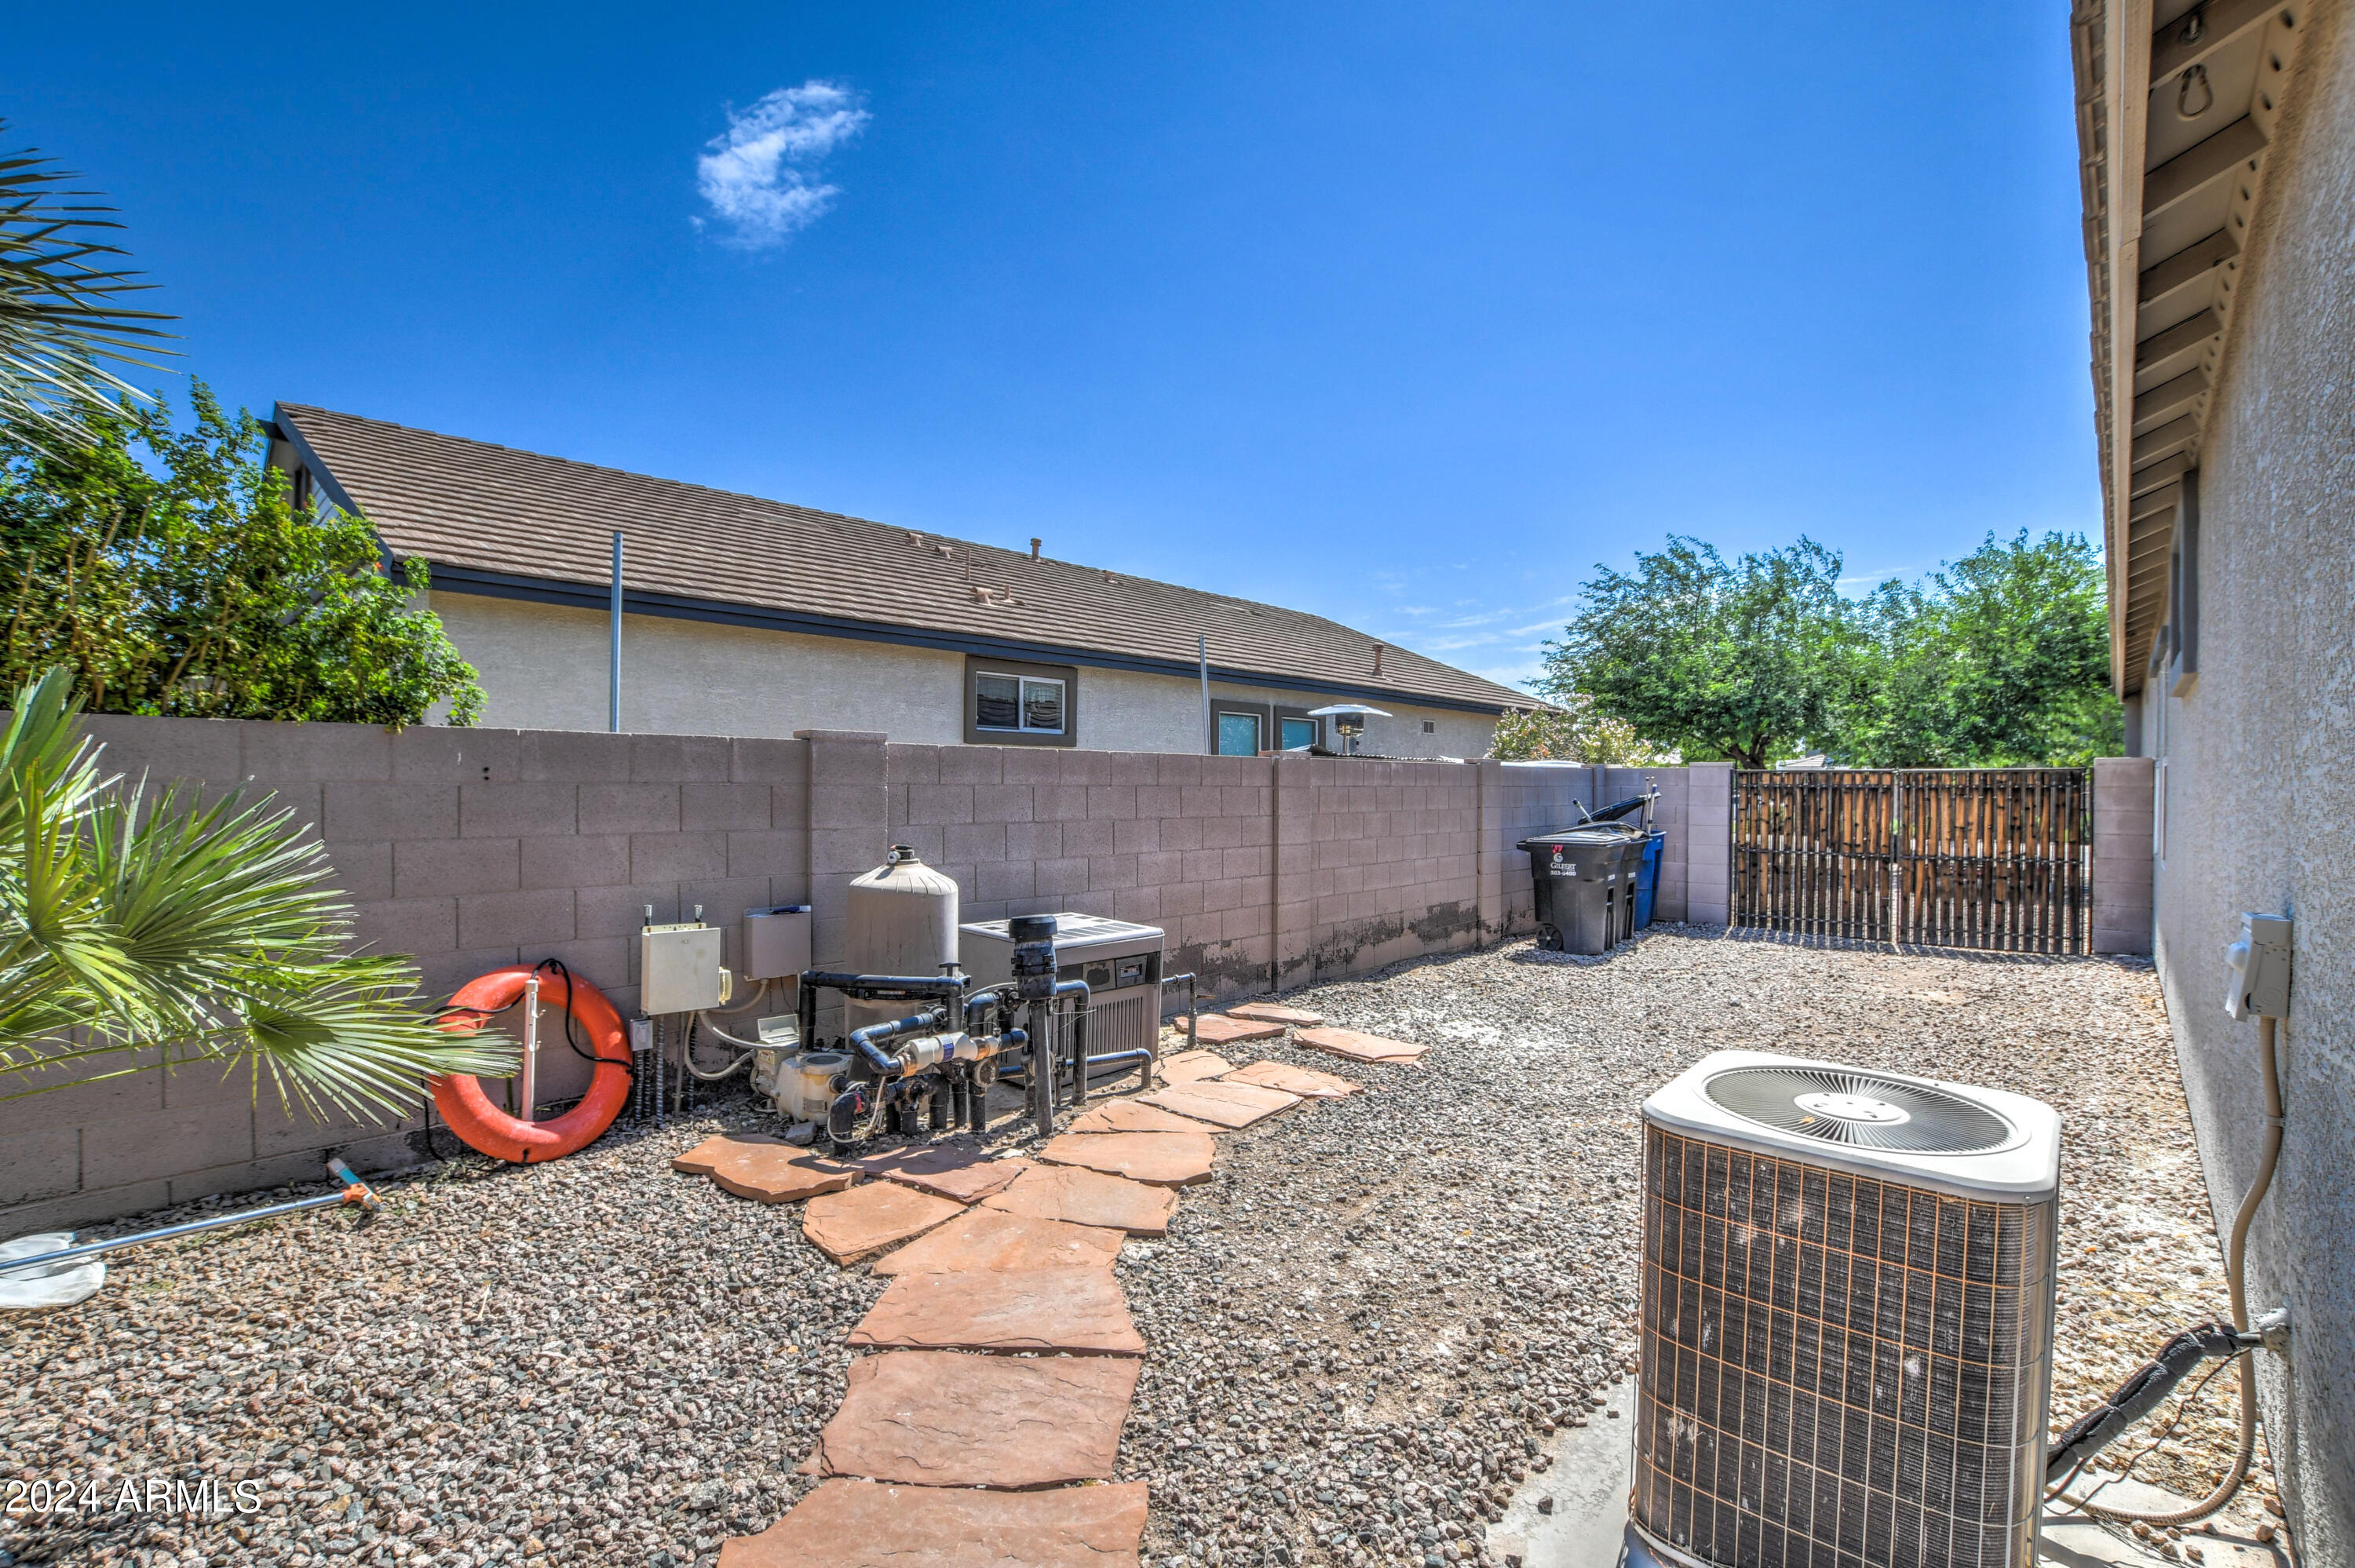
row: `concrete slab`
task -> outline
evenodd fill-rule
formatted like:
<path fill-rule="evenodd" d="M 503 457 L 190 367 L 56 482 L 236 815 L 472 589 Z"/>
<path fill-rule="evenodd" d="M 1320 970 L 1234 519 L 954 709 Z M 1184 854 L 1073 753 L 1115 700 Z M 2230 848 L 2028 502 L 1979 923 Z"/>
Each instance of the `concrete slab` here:
<path fill-rule="evenodd" d="M 1211 1013 L 1199 1016 L 1195 1032 L 1196 1042 L 1206 1046 L 1279 1038 L 1285 1033 L 1284 1024 Z"/>
<path fill-rule="evenodd" d="M 1231 1063 L 1209 1052 L 1194 1051 L 1179 1053 L 1164 1058 L 1157 1064 L 1157 1075 L 1166 1083 L 1172 1085 L 1219 1076 L 1231 1070 Z"/>
<path fill-rule="evenodd" d="M 1020 1158 L 992 1160 L 978 1146 L 961 1141 L 920 1145 L 890 1150 L 846 1162 L 868 1174 L 967 1204 L 1009 1185 L 1029 1163 Z"/>
<path fill-rule="evenodd" d="M 1426 1046 L 1392 1040 L 1342 1028 L 1327 1027 L 1300 1030 L 1295 1036 L 1295 1043 L 1352 1060 L 1373 1062 L 1418 1060 L 1426 1051 Z"/>
<path fill-rule="evenodd" d="M 1136 1568 L 1147 1507 L 1146 1484 L 1138 1482 L 1024 1492 L 906 1486 L 835 1478 L 820 1484 L 774 1526 L 758 1536 L 730 1538 L 721 1547 L 719 1568 Z"/>
<path fill-rule="evenodd" d="M 854 1359 L 847 1370 L 844 1401 L 801 1471 L 822 1476 L 849 1476 L 938 1487 L 977 1486 L 1020 1489 L 1109 1478 L 1114 1472 L 1120 1436 L 1143 1365 L 1134 1358 L 1099 1356 L 1025 1358 L 981 1356 L 949 1351 L 896 1351 Z"/>
<path fill-rule="evenodd" d="M 1365 1086 L 1331 1074 L 1263 1059 L 1223 1075 L 1219 1082 L 1252 1084 L 1308 1098 L 1338 1098 L 1364 1092 Z"/>
<path fill-rule="evenodd" d="M 1054 1220 L 1024 1216 L 987 1208 L 975 1208 L 877 1261 L 872 1269 L 877 1275 L 1062 1266 L 1109 1266 L 1119 1254 L 1123 1239 L 1118 1232 Z"/>
<path fill-rule="evenodd" d="M 2170 1563 L 2179 1565 L 2190 1560 L 2187 1547 L 2200 1551 L 2202 1568 L 2288 1568 L 2292 1561 L 2278 1543 L 2259 1542 L 2247 1529 L 2229 1520 L 2213 1522 L 2212 1531 L 2195 1526 L 2183 1530 L 2172 1558 L 2160 1550 L 2169 1538 L 2158 1530 L 2148 1542 L 2134 1537 L 2131 1525 L 2102 1523 L 2073 1510 L 2049 1505 L 2040 1523 L 2039 1563 L 2065 1568 L 2137 1568 Z M 2121 1510 L 2150 1513 L 2177 1511 L 2197 1501 L 2156 1486 L 2096 1471 L 2085 1482 L 2071 1486 L 2070 1494 Z"/>
<path fill-rule="evenodd" d="M 1065 1134 L 1055 1138 L 1038 1153 L 1044 1163 L 1081 1167 L 1158 1186 L 1178 1187 L 1209 1181 L 1216 1149 L 1209 1133 L 1139 1132 L 1135 1133 Z"/>
<path fill-rule="evenodd" d="M 859 1180 L 861 1172 L 851 1166 L 819 1156 L 763 1134 L 729 1134 L 712 1138 L 671 1161 L 675 1171 L 707 1176 L 726 1192 L 765 1203 L 787 1202 L 840 1192 Z"/>
<path fill-rule="evenodd" d="M 839 1265 L 854 1263 L 931 1230 L 965 1212 L 959 1202 L 888 1181 L 879 1181 L 812 1200 L 805 1211 L 804 1231 L 808 1239 Z"/>
<path fill-rule="evenodd" d="M 1633 1436 L 1636 1383 L 1626 1379 L 1605 1392 L 1606 1406 L 1591 1413 L 1587 1426 L 1561 1428 L 1547 1442 L 1550 1467 L 1531 1474 L 1518 1489 L 1502 1519 L 1489 1527 L 1490 1551 L 1503 1562 L 1518 1555 L 1521 1568 L 1596 1568 L 1621 1563 L 1629 1540 L 1629 1495 L 1633 1483 Z"/>
<path fill-rule="evenodd" d="M 1323 1014 L 1279 1003 L 1266 1002 L 1251 1002 L 1230 1007 L 1225 1010 L 1227 1016 L 1258 1022 L 1301 1027 L 1319 1026 L 1325 1022 Z"/>
<path fill-rule="evenodd" d="M 1040 1166 L 1031 1169 L 1007 1189 L 982 1201 L 982 1207 L 1030 1217 L 1098 1227 L 1132 1235 L 1157 1236 L 1165 1234 L 1178 1203 L 1173 1190 L 1075 1167 Z"/>
<path fill-rule="evenodd" d="M 1140 1102 L 1229 1129 L 1242 1128 L 1301 1104 L 1301 1097 L 1261 1086 L 1221 1078 L 1168 1086 L 1138 1097 Z"/>
<path fill-rule="evenodd" d="M 999 1352 L 1061 1351 L 1078 1354 L 1143 1356 L 1146 1347 L 1130 1317 L 1121 1287 L 1108 1266 L 900 1274 L 845 1341 L 854 1348 L 967 1350 Z"/>
<path fill-rule="evenodd" d="M 1066 1130 L 1073 1133 L 1146 1132 L 1204 1132 L 1209 1129 L 1205 1123 L 1127 1098 L 1099 1103 L 1071 1120 Z"/>

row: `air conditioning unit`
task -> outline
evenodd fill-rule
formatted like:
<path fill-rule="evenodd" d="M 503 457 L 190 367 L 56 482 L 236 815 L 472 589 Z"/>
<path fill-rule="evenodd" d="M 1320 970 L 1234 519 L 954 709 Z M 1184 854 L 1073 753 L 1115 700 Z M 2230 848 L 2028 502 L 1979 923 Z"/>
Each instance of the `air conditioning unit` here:
<path fill-rule="evenodd" d="M 2059 1122 L 2050 1107 L 2015 1094 L 1747 1051 L 1711 1054 L 1646 1101 L 1645 1247 L 1634 1524 L 1667 1561 L 1714 1568 L 2024 1568 L 2033 1563 L 2044 1465 L 2054 1304 Z"/>

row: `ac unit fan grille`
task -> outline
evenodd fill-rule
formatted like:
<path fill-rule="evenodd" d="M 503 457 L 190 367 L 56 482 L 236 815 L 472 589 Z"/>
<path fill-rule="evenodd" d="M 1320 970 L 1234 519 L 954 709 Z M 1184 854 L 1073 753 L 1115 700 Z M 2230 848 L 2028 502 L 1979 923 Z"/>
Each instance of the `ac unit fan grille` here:
<path fill-rule="evenodd" d="M 1642 1379 L 1638 1397 L 1636 1522 L 1697 1559 L 1744 1568 L 2025 1568 L 2030 1560 L 2043 1454 L 2042 1406 L 2052 1284 L 2049 1202 L 1975 1202 L 1682 1136 L 1647 1127 Z"/>
<path fill-rule="evenodd" d="M 1771 1065 L 1734 1069 L 1710 1077 L 1703 1086 L 1707 1097 L 1720 1107 L 1765 1127 L 1828 1142 L 1895 1152 L 1956 1155 L 1998 1150 L 2018 1140 L 2018 1132 L 2001 1115 L 1974 1100 L 1932 1086 L 1871 1074 L 1810 1066 Z"/>

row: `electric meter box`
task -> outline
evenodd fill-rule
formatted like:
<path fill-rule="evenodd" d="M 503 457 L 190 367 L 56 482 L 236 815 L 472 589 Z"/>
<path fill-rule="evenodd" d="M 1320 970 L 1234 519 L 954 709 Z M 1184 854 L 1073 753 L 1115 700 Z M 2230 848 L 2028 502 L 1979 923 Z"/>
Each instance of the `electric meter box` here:
<path fill-rule="evenodd" d="M 805 905 L 751 908 L 744 911 L 740 970 L 748 981 L 773 980 L 797 975 L 811 968 L 811 906 Z"/>
<path fill-rule="evenodd" d="M 646 927 L 641 933 L 640 1011 L 650 1017 L 704 1011 L 724 1004 L 732 988 L 724 963 L 724 931 L 698 923 Z"/>
<path fill-rule="evenodd" d="M 2225 953 L 2229 981 L 2224 1011 L 2234 1020 L 2249 1016 L 2282 1018 L 2286 1016 L 2291 973 L 2292 921 L 2286 917 L 2244 912 L 2238 940 L 2228 946 Z"/>
<path fill-rule="evenodd" d="M 1160 993 L 1166 940 L 1163 928 L 1076 913 L 1057 913 L 1055 938 L 1059 980 L 1082 980 L 1089 986 L 1091 1014 L 1088 1051 L 1092 1056 L 1157 1046 L 1161 1016 Z M 959 926 L 959 960 L 977 987 L 1011 984 L 1014 945 L 1009 920 L 996 920 Z"/>

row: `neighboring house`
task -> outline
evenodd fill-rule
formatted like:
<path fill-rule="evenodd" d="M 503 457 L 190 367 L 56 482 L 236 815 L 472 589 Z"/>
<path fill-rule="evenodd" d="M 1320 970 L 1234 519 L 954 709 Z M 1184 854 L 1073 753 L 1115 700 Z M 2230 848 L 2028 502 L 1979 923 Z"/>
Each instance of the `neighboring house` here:
<path fill-rule="evenodd" d="M 893 741 L 1242 755 L 1337 741 L 1309 711 L 1342 701 L 1376 706 L 1359 749 L 1396 758 L 1483 756 L 1497 715 L 1533 698 L 1315 616 L 1054 559 L 912 530 L 464 440 L 314 408 L 277 406 L 271 461 L 294 474 L 298 503 L 323 497 L 370 520 L 392 557 L 422 557 L 432 568 L 431 605 L 488 692 L 483 723 L 502 727 L 608 728 L 611 537 L 625 535 L 620 727 L 628 730 L 760 736 L 811 728 L 885 732 Z M 1206 723 L 1199 662 L 1206 641 L 1210 703 Z"/>
<path fill-rule="evenodd" d="M 2087 0 L 2073 16 L 2115 686 L 2126 705 L 2128 749 L 2150 762 L 2152 935 L 2212 1203 L 2226 1224 L 2252 1178 L 2266 1130 L 2253 1022 L 2226 1018 L 2223 952 L 2244 910 L 2295 917 L 2294 981 L 2279 1042 L 2286 1118 L 2280 1172 L 2252 1232 L 2248 1297 L 2254 1313 L 2286 1303 L 2295 1320 L 2290 1360 L 2259 1356 L 2265 1434 L 2306 1568 L 2355 1564 L 2355 38 L 2341 4 Z"/>

